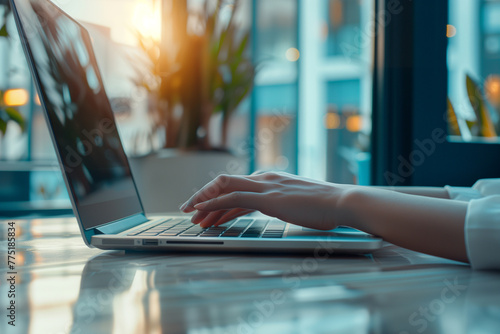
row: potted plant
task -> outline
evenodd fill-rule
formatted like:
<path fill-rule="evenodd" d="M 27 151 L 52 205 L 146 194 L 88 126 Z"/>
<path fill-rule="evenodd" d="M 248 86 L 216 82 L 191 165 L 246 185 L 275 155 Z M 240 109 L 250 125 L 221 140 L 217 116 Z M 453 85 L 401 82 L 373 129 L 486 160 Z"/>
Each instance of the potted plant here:
<path fill-rule="evenodd" d="M 26 122 L 22 114 L 14 107 L 7 105 L 5 99 L 5 91 L 0 89 L 0 140 L 2 140 L 2 146 L 4 145 L 4 141 L 2 139 L 6 134 L 9 123 L 14 123 L 18 124 L 23 132 L 25 131 Z M 3 11 L 0 23 L 0 39 L 6 39 L 8 40 L 10 36 L 7 25 L 7 19 L 11 11 L 10 7 L 6 0 L 0 0 L 0 7 Z"/>
<path fill-rule="evenodd" d="M 137 33 L 139 45 L 146 57 L 146 61 L 135 62 L 138 75 L 137 85 L 146 89 L 150 96 L 150 115 L 154 121 L 149 138 L 162 134 L 162 150 L 146 156 L 131 159 L 132 168 L 147 211 L 154 212 L 175 210 L 181 202 L 219 173 L 229 173 L 238 174 L 247 172 L 247 164 L 244 158 L 238 158 L 228 152 L 228 130 L 230 118 L 249 94 L 254 84 L 255 68 L 249 53 L 250 31 L 241 30 L 235 17 L 240 4 L 238 0 L 229 5 L 220 0 L 214 1 L 206 0 L 201 9 L 189 8 L 187 0 L 164 0 L 163 5 L 162 41 L 157 42 L 152 37 Z M 221 143 L 213 145 L 210 121 L 215 114 L 221 117 Z M 224 11 L 228 14 L 225 21 L 220 13 Z M 169 174 L 168 181 L 161 178 L 165 174 Z"/>
<path fill-rule="evenodd" d="M 11 122 L 18 124 L 23 132 L 25 131 L 25 127 L 26 123 L 24 118 L 22 114 L 14 107 L 10 107 L 5 104 L 4 97 L 5 92 L 0 89 L 0 138 L 4 136 L 7 130 L 8 124 Z"/>
<path fill-rule="evenodd" d="M 474 112 L 474 119 L 469 119 L 465 118 L 461 115 L 457 114 L 451 101 L 448 97 L 448 107 L 447 114 L 449 135 L 464 137 L 464 131 L 460 127 L 460 121 L 466 125 L 466 130 L 474 140 L 491 141 L 496 141 L 500 132 L 500 78 L 497 76 L 491 76 L 487 78 L 484 84 L 484 91 L 476 81 L 470 75 L 466 75 L 465 81 L 468 100 Z M 496 114 L 491 112 L 491 107 L 495 110 Z"/>
<path fill-rule="evenodd" d="M 0 23 L 0 37 L 6 38 L 10 37 L 9 36 L 7 25 L 7 19 L 11 11 L 11 9 L 8 3 L 8 0 L 0 0 L 0 9 L 3 11 Z"/>

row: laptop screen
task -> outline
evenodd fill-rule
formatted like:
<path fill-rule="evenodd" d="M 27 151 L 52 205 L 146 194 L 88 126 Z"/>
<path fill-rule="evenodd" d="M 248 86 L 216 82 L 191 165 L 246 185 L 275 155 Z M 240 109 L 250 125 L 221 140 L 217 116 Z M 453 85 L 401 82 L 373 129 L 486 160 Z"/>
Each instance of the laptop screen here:
<path fill-rule="evenodd" d="M 46 112 L 49 126 L 73 202 L 75 211 L 85 229 L 96 227 L 119 219 L 143 212 L 127 159 L 119 137 L 113 113 L 102 82 L 88 32 L 80 25 L 48 0 L 13 0 L 21 28 L 21 38 L 25 41 L 24 45 L 38 89 L 41 102 Z"/>

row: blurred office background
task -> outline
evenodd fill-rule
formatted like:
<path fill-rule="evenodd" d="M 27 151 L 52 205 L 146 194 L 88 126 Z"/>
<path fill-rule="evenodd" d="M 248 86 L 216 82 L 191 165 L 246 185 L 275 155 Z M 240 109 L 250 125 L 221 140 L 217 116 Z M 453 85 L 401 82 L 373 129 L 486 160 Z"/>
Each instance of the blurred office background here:
<path fill-rule="evenodd" d="M 229 147 L 233 153 L 246 159 L 249 170 L 279 170 L 332 182 L 370 184 L 370 162 L 372 123 L 373 57 L 377 25 L 391 24 L 377 9 L 375 0 L 241 0 L 237 18 L 242 29 L 250 29 L 252 38 L 250 52 L 258 69 L 252 94 L 236 111 L 229 128 Z M 2 107 L 14 107 L 25 117 L 24 132 L 16 122 L 9 122 L 6 132 L 0 139 L 0 213 L 52 208 L 56 211 L 69 208 L 69 202 L 39 101 L 33 85 L 13 20 L 10 14 L 5 20 L 0 39 L 0 90 L 2 94 Z M 147 93 L 134 83 L 131 63 L 138 50 L 137 31 L 161 40 L 161 13 L 171 0 L 54 0 L 56 4 L 83 23 L 91 33 L 108 94 L 113 106 L 124 146 L 131 156 L 146 154 L 151 147 L 137 143 L 138 135 L 146 131 L 151 124 L 148 115 L 149 98 Z M 499 115 L 494 112 L 495 92 L 500 93 L 500 0 L 449 0 L 448 36 L 449 96 L 454 103 L 465 134 L 466 119 L 474 119 L 474 110 L 466 102 L 465 75 L 470 74 L 484 88 L 491 92 L 489 104 L 493 121 L 498 121 Z M 2 0 L 0 4 L 0 18 L 7 9 L 8 1 Z M 234 5 L 232 1 L 224 1 L 226 11 L 232 10 Z M 204 0 L 191 0 L 189 6 L 201 6 Z M 469 133 L 464 135 L 468 141 L 474 136 Z M 219 123 L 214 119 L 211 126 L 217 127 Z"/>

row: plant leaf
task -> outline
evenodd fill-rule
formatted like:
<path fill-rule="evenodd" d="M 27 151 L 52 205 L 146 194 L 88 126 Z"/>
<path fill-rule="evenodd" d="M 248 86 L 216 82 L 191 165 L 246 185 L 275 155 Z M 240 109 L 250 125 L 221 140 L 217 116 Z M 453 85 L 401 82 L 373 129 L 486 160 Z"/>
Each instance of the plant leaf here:
<path fill-rule="evenodd" d="M 1 136 L 5 135 L 7 128 L 7 122 L 4 120 L 0 118 L 0 133 L 3 135 Z"/>
<path fill-rule="evenodd" d="M 466 120 L 466 123 L 470 131 L 472 136 L 479 136 L 479 129 L 478 122 L 476 121 Z"/>
<path fill-rule="evenodd" d="M 9 34 L 7 30 L 7 24 L 5 23 L 0 30 L 0 37 L 4 37 L 8 38 L 9 36 Z"/>
<path fill-rule="evenodd" d="M 448 130 L 450 135 L 459 136 L 461 136 L 461 132 L 459 126 L 455 110 L 454 109 L 453 105 L 449 97 L 447 99 L 447 106 L 448 104 L 447 112 L 448 126 Z"/>
<path fill-rule="evenodd" d="M 10 120 L 11 120 L 18 124 L 21 128 L 24 133 L 25 130 L 25 124 L 26 126 L 25 120 L 21 113 L 15 109 L 13 108 L 6 108 L 5 111 Z"/>
<path fill-rule="evenodd" d="M 241 59 L 244 53 L 247 49 L 247 46 L 251 36 L 250 31 L 245 34 L 240 42 L 240 44 L 236 53 L 236 57 L 239 59 Z"/>
<path fill-rule="evenodd" d="M 466 84 L 469 100 L 475 112 L 479 128 L 479 135 L 485 137 L 496 137 L 497 135 L 492 121 L 490 115 L 487 105 L 485 101 L 483 92 L 475 81 L 468 75 L 466 75 Z"/>

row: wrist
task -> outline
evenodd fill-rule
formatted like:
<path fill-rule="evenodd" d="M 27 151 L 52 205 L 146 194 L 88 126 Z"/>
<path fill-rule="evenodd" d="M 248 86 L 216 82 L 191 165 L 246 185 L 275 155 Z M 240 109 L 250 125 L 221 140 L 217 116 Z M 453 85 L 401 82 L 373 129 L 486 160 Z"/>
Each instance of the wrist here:
<path fill-rule="evenodd" d="M 386 190 L 382 190 L 369 187 L 359 186 L 348 190 L 344 193 L 339 204 L 342 208 L 341 212 L 345 212 L 343 221 L 338 225 L 342 225 L 357 229 L 364 232 L 375 235 L 379 235 L 381 232 L 382 226 L 377 226 L 376 222 L 378 218 L 380 206 L 384 204 L 377 200 L 384 195 L 391 192 Z"/>
<path fill-rule="evenodd" d="M 366 195 L 367 188 L 358 186 L 347 189 L 345 189 L 338 202 L 337 212 L 341 213 L 339 218 L 338 216 L 338 225 L 346 226 L 358 229 L 364 231 L 366 227 L 364 225 L 363 211 L 366 206 L 368 199 Z"/>

